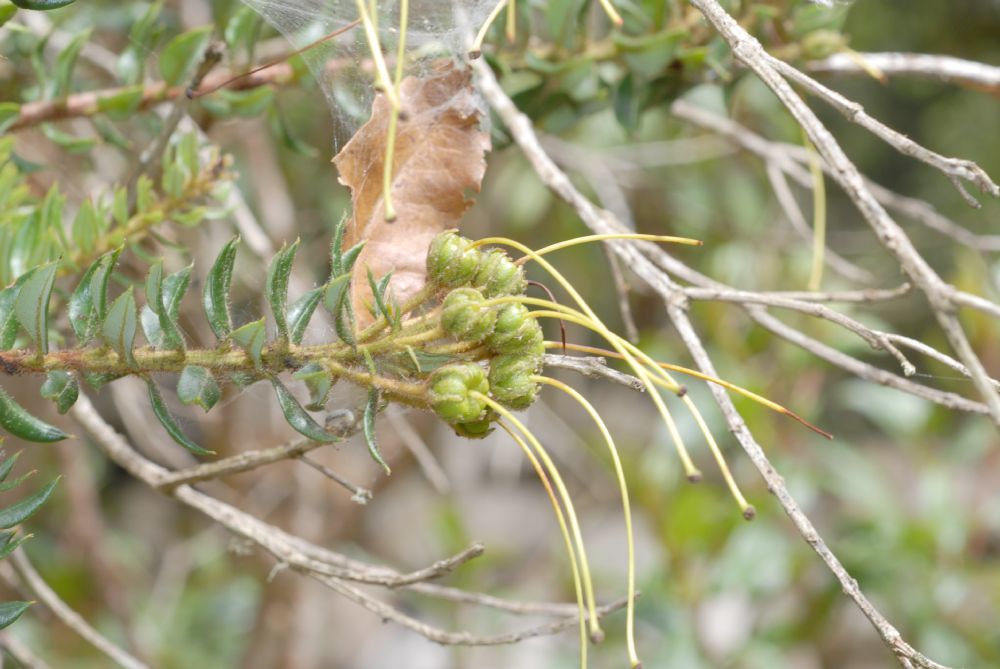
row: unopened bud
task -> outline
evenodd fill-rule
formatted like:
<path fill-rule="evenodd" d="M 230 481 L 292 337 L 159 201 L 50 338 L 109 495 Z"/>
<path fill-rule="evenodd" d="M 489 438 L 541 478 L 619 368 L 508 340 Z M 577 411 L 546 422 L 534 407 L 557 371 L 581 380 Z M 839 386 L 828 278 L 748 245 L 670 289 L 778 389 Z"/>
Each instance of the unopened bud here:
<path fill-rule="evenodd" d="M 485 417 L 487 406 L 481 397 L 477 397 L 472 393 L 488 394 L 489 386 L 484 369 L 475 363 L 462 363 L 443 366 L 433 372 L 429 379 L 428 400 L 431 407 L 438 416 L 449 423 L 468 423 L 480 420 Z"/>
<path fill-rule="evenodd" d="M 537 395 L 540 386 L 531 378 L 540 372 L 541 364 L 541 357 L 518 355 L 502 355 L 493 359 L 490 364 L 490 370 L 488 378 L 492 396 L 498 401 L 511 409 L 520 410 L 525 409 L 533 403 Z"/>
<path fill-rule="evenodd" d="M 497 315 L 496 309 L 485 304 L 485 298 L 476 288 L 458 288 L 451 291 L 443 301 L 441 316 L 441 326 L 448 335 L 459 341 L 472 342 L 482 341 L 493 329 Z"/>
<path fill-rule="evenodd" d="M 433 283 L 446 287 L 456 287 L 468 285 L 476 275 L 483 253 L 472 247 L 472 240 L 462 237 L 453 231 L 447 231 L 434 237 L 429 247 L 426 264 L 428 279 Z"/>
<path fill-rule="evenodd" d="M 526 281 L 523 268 L 513 262 L 506 252 L 499 249 L 494 249 L 487 253 L 482 254 L 478 270 L 471 284 L 480 290 L 485 297 L 489 298 L 501 296 L 521 294 L 525 291 Z"/>
<path fill-rule="evenodd" d="M 492 351 L 502 354 L 513 354 L 536 350 L 543 345 L 544 338 L 540 326 L 534 318 L 530 317 L 528 309 L 520 303 L 505 304 L 500 308 L 493 331 L 486 339 L 486 344 Z"/>

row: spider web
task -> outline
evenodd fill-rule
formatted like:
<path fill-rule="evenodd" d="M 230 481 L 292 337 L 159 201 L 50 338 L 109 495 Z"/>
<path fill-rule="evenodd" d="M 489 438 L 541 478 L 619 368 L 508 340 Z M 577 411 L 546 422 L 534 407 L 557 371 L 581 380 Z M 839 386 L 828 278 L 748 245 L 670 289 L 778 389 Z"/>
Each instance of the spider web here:
<path fill-rule="evenodd" d="M 374 93 L 370 51 L 361 26 L 310 48 L 301 55 L 320 85 L 337 128 L 336 137 L 349 137 L 369 117 Z M 407 55 L 405 75 L 421 75 L 435 59 L 455 57 L 465 52 L 466 36 L 474 32 L 495 4 L 494 0 L 410 0 L 406 39 Z M 359 15 L 356 0 L 241 0 L 282 34 L 297 50 L 357 19 Z M 399 38 L 399 1 L 377 2 L 377 25 L 383 53 L 392 72 Z"/>

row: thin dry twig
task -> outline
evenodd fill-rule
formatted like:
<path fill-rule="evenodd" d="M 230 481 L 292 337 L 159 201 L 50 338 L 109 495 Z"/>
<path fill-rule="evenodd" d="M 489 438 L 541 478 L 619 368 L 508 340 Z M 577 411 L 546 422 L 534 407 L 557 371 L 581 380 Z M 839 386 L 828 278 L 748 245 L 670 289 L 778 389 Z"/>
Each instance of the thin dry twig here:
<path fill-rule="evenodd" d="M 164 488 L 162 483 L 171 472 L 139 455 L 128 442 L 103 420 L 87 397 L 81 394 L 71 412 L 107 456 L 137 479 L 207 516 L 232 532 L 262 547 L 277 559 L 278 563 L 310 576 L 387 619 L 394 620 L 441 643 L 483 643 L 489 645 L 499 643 L 512 643 L 522 638 L 557 632 L 576 622 L 574 618 L 541 628 L 495 637 L 479 637 L 467 632 L 448 632 L 421 622 L 366 594 L 345 581 L 412 590 L 427 595 L 457 601 L 460 590 L 423 588 L 428 580 L 439 578 L 464 563 L 482 554 L 484 547 L 480 544 L 474 544 L 462 552 L 410 573 L 401 573 L 389 568 L 371 565 L 301 539 L 187 485 Z M 530 606 L 511 603 L 501 606 L 490 600 L 494 608 L 513 611 Z M 615 604 L 600 610 L 608 612 L 620 607 Z M 476 598 L 475 593 L 465 593 L 470 602 Z"/>
<path fill-rule="evenodd" d="M 883 247 L 892 254 L 913 283 L 927 298 L 937 321 L 958 358 L 970 371 L 973 383 L 987 405 L 993 423 L 1000 427 L 1000 395 L 994 390 L 984 367 L 971 345 L 957 317 L 954 299 L 955 289 L 942 279 L 919 253 L 904 232 L 873 195 L 857 168 L 848 158 L 834 137 L 788 83 L 785 76 L 833 105 L 895 148 L 940 169 L 956 183 L 963 178 L 978 184 L 987 192 L 997 194 L 1000 190 L 974 163 L 945 158 L 927 150 L 868 116 L 860 107 L 826 88 L 792 67 L 767 54 L 760 42 L 735 21 L 716 0 L 691 0 L 729 44 L 736 58 L 752 70 L 772 91 L 798 122 L 831 170 L 830 174 L 843 189 L 872 228 Z"/>
<path fill-rule="evenodd" d="M 892 52 L 880 53 L 835 54 L 824 59 L 807 63 L 806 68 L 809 72 L 870 76 L 870 70 L 862 66 L 862 62 L 889 78 L 900 75 L 930 78 L 1000 95 L 1000 67 L 946 55 Z"/>
<path fill-rule="evenodd" d="M 57 618 L 94 647 L 124 669 L 150 669 L 147 665 L 102 635 L 77 613 L 65 603 L 37 572 L 22 549 L 12 553 L 11 563 L 20 578 Z"/>
<path fill-rule="evenodd" d="M 791 495 L 783 479 L 777 472 L 749 430 L 724 389 L 710 383 L 710 389 L 730 428 L 803 538 L 817 553 L 837 579 L 845 592 L 855 603 L 898 657 L 924 662 L 921 666 L 938 669 L 942 666 L 928 660 L 903 641 L 899 633 L 863 594 L 857 583 L 830 549 Z M 529 119 L 521 113 L 501 88 L 489 67 L 481 62 L 473 62 L 480 89 L 490 105 L 503 121 L 517 144 L 543 183 L 572 207 L 587 226 L 597 233 L 621 232 L 623 227 L 609 212 L 598 209 L 575 188 L 570 180 L 543 151 Z M 685 309 L 686 301 L 678 286 L 663 272 L 656 268 L 640 250 L 643 245 L 622 241 L 612 245 L 632 270 L 663 297 L 670 317 L 702 373 L 719 376 L 688 318 Z M 705 3 L 694 0 L 700 7 Z"/>

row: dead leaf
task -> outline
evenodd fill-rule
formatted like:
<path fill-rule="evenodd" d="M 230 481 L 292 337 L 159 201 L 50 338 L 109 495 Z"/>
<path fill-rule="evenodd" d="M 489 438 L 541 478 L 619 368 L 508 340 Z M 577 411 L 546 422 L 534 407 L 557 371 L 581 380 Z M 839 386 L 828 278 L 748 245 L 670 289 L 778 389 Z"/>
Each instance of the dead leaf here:
<path fill-rule="evenodd" d="M 391 288 L 400 304 L 425 286 L 425 257 L 431 239 L 442 230 L 454 228 L 473 202 L 465 196 L 468 191 L 479 192 L 485 169 L 485 154 L 490 148 L 489 134 L 480 128 L 480 110 L 472 91 L 470 71 L 448 63 L 422 78 L 406 77 L 401 84 L 401 116 L 398 126 L 391 193 L 397 217 L 392 223 L 385 220 L 382 195 L 384 160 L 391 107 L 383 94 L 376 97 L 371 116 L 333 160 L 339 172 L 341 182 L 351 189 L 354 214 L 347 228 L 344 249 L 363 239 L 367 243 L 355 266 L 351 300 L 360 327 L 372 321 L 369 308 L 373 300 L 367 279 L 368 267 L 377 279 L 392 271 Z"/>

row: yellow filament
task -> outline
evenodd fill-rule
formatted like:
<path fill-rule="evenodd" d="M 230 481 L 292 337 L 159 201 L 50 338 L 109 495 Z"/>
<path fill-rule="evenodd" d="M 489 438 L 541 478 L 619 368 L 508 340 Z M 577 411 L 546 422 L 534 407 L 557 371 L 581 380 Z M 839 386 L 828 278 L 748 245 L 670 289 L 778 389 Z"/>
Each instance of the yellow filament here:
<path fill-rule="evenodd" d="M 533 250 L 517 241 L 505 238 L 495 237 L 478 240 L 473 243 L 473 247 L 485 244 L 496 244 L 509 246 L 520 251 L 533 260 L 556 280 L 579 306 L 587 317 L 576 322 L 598 332 L 618 351 L 650 391 L 650 396 L 659 411 L 672 438 L 688 479 L 693 481 L 700 480 L 701 474 L 694 465 L 682 441 L 670 414 L 644 368 L 637 362 L 627 347 L 623 346 L 624 342 L 605 326 L 569 281 L 544 258 L 536 254 Z M 566 316 L 565 320 L 573 320 Z"/>
<path fill-rule="evenodd" d="M 559 389 L 575 400 L 590 416 L 599 429 L 611 455 L 620 492 L 624 515 L 628 558 L 627 567 L 627 607 L 626 636 L 630 665 L 633 669 L 641 664 L 636 649 L 634 629 L 635 595 L 635 558 L 632 517 L 627 484 L 618 451 L 611 435 L 604 422 L 592 404 L 573 388 L 555 379 L 542 376 L 534 376 L 533 380 Z"/>
<path fill-rule="evenodd" d="M 566 522 L 565 516 L 553 490 L 549 479 L 537 458 L 522 438 L 510 427 L 502 421 L 497 421 L 498 425 L 511 436 L 524 453 L 533 467 L 548 495 L 557 519 L 570 561 L 579 614 L 580 650 L 581 668 L 585 669 L 587 664 L 586 611 L 580 573 L 575 551 Z"/>
<path fill-rule="evenodd" d="M 610 0 L 600 0 L 600 4 L 607 15 L 614 25 L 619 26 L 623 25 L 623 19 L 611 3 Z"/>
<path fill-rule="evenodd" d="M 514 42 L 516 35 L 516 4 L 515 0 L 510 0 L 507 13 L 506 34 L 508 42 Z"/>
<path fill-rule="evenodd" d="M 394 160 L 394 153 L 400 109 L 400 104 L 391 107 L 389 125 L 387 130 L 386 149 L 383 171 L 383 205 L 384 217 L 386 221 L 392 221 L 396 219 L 396 214 L 391 196 Z M 395 71 L 392 87 L 397 100 L 401 100 L 401 90 L 400 85 L 402 80 L 408 22 L 408 0 L 400 0 L 400 24 Z"/>
<path fill-rule="evenodd" d="M 537 257 L 562 249 L 582 244 L 600 241 L 615 240 L 630 240 L 649 241 L 659 243 L 673 243 L 692 246 L 702 246 L 704 242 L 692 238 L 636 233 L 607 233 L 581 236 L 553 244 L 533 252 Z M 523 263 L 529 258 L 527 256 L 517 261 Z"/>
<path fill-rule="evenodd" d="M 826 240 L 826 200 L 824 176 L 818 153 L 803 131 L 803 137 L 808 156 L 808 162 L 812 180 L 813 200 L 813 246 L 812 263 L 808 286 L 809 291 L 816 291 L 820 290 L 823 275 Z"/>
<path fill-rule="evenodd" d="M 481 53 L 483 43 L 490 27 L 495 21 L 504 7 L 508 4 L 508 0 L 499 0 L 485 20 L 476 37 L 470 50 L 470 58 L 477 58 Z"/>
<path fill-rule="evenodd" d="M 564 482 L 555 464 L 533 433 L 529 430 L 505 407 L 486 395 L 473 391 L 469 395 L 480 400 L 513 425 L 525 436 L 546 468 L 559 493 L 565 507 L 580 563 L 589 621 L 591 639 L 599 640 L 603 637 L 596 611 L 596 606 L 590 569 L 575 509 Z"/>
<path fill-rule="evenodd" d="M 399 99 L 391 83 L 391 78 L 381 50 L 381 45 L 374 22 L 363 0 L 356 0 L 359 16 L 365 31 L 366 37 L 376 70 L 377 83 L 383 90 L 392 107 L 397 109 L 401 106 Z"/>

